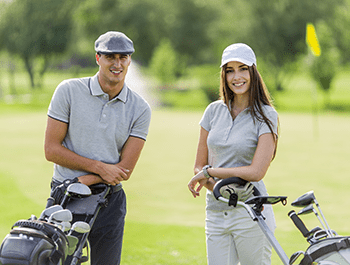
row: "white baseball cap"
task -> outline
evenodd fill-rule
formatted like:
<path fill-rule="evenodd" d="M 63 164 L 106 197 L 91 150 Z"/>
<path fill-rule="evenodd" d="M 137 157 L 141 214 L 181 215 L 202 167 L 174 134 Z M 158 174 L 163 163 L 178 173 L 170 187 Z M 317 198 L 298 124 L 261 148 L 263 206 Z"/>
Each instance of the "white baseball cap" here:
<path fill-rule="evenodd" d="M 233 61 L 237 61 L 247 65 L 251 67 L 254 63 L 256 66 L 256 57 L 254 51 L 247 45 L 243 43 L 236 43 L 227 47 L 223 52 L 220 68 L 229 62 Z"/>

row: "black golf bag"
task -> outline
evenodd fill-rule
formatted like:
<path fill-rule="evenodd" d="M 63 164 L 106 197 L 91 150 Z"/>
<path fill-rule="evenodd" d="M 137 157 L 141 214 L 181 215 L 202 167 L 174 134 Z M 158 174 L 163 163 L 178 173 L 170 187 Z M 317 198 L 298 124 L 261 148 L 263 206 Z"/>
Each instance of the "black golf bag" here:
<path fill-rule="evenodd" d="M 59 229 L 51 224 L 34 220 L 22 220 L 15 223 L 10 233 L 6 236 L 0 249 L 0 264 L 14 264 L 37 265 L 41 265 L 46 264 L 51 265 L 62 264 L 63 260 L 66 258 L 67 254 L 68 243 L 66 235 Z"/>
<path fill-rule="evenodd" d="M 10 232 L 3 241 L 0 247 L 0 265 L 63 265 L 68 255 L 73 256 L 70 265 L 86 262 L 88 257 L 83 257 L 83 248 L 88 246 L 87 240 L 90 229 L 86 232 L 66 231 L 54 224 L 49 222 L 48 218 L 41 218 L 37 219 L 34 217 L 28 220 L 21 220 L 15 223 Z M 91 189 L 90 195 L 85 194 L 81 196 L 78 194 L 66 196 L 67 197 L 61 205 L 65 211 L 69 210 L 73 216 L 72 227 L 75 226 L 73 222 L 82 221 L 87 223 L 86 225 L 91 228 L 96 218 L 101 207 L 106 206 L 108 202 L 107 197 L 110 192 L 110 186 L 103 184 L 97 184 L 88 188 L 84 185 L 87 190 Z M 48 204 L 46 210 L 50 205 Z"/>
<path fill-rule="evenodd" d="M 73 222 L 82 221 L 88 223 L 92 228 L 101 207 L 107 207 L 108 203 L 108 195 L 110 194 L 111 188 L 109 185 L 101 184 L 91 185 L 90 188 L 92 193 L 90 196 L 81 198 L 75 197 L 69 200 L 65 206 L 65 208 L 70 210 L 73 215 Z M 79 243 L 76 248 L 72 256 L 72 260 L 70 264 L 73 265 L 84 262 L 88 261 L 88 256 L 83 257 L 83 248 L 86 247 L 87 251 L 89 250 L 88 245 L 88 237 L 89 233 L 84 233 L 79 235 L 78 233 L 73 233 L 73 235 L 79 238 Z"/>

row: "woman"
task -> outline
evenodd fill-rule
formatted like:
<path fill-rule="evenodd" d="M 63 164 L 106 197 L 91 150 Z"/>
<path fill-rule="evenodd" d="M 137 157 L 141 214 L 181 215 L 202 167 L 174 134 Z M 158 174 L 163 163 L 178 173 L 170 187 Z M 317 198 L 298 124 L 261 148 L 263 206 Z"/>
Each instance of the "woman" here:
<path fill-rule="evenodd" d="M 194 197 L 198 196 L 203 186 L 207 188 L 206 225 L 206 236 L 208 265 L 230 265 L 237 264 L 246 265 L 271 264 L 271 246 L 256 222 L 252 221 L 243 207 L 234 208 L 216 200 L 212 193 L 213 186 L 217 180 L 232 177 L 239 177 L 250 182 L 259 190 L 262 195 L 268 195 L 263 180 L 268 168 L 276 153 L 277 139 L 278 115 L 272 105 L 268 92 L 256 67 L 256 58 L 252 49 L 247 44 L 237 43 L 229 46 L 225 49 L 222 56 L 220 89 L 221 99 L 210 104 L 205 111 L 200 123 L 201 127 L 194 171 L 195 175 L 189 182 L 188 187 Z M 271 206 L 266 206 L 263 213 L 272 232 L 275 228 L 274 216 Z"/>

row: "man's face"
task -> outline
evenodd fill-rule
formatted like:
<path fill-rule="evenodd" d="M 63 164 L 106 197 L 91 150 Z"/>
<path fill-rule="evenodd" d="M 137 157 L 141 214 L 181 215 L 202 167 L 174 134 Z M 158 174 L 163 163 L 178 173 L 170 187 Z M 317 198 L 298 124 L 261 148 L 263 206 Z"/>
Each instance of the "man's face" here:
<path fill-rule="evenodd" d="M 115 85 L 121 82 L 124 83 L 125 77 L 127 73 L 128 68 L 131 62 L 131 56 L 123 54 L 96 54 L 96 61 L 99 66 L 99 77 L 103 83 L 109 83 L 109 85 Z"/>

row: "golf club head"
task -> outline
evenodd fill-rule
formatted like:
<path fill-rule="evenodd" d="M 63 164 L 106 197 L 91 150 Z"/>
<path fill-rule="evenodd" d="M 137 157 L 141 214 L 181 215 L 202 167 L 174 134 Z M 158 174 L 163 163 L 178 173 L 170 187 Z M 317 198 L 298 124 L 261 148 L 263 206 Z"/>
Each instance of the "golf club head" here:
<path fill-rule="evenodd" d="M 89 224 L 85 222 L 81 221 L 78 221 L 74 223 L 71 228 L 71 231 L 74 231 L 78 233 L 82 233 L 82 234 L 90 232 L 91 228 Z"/>
<path fill-rule="evenodd" d="M 71 228 L 71 223 L 69 222 L 61 222 L 62 230 L 64 232 L 66 232 L 70 230 Z"/>
<path fill-rule="evenodd" d="M 313 204 L 311 204 L 305 207 L 297 213 L 299 214 L 297 215 L 303 215 L 307 214 L 312 213 L 316 210 L 314 210 Z"/>
<path fill-rule="evenodd" d="M 63 207 L 59 205 L 54 205 L 50 207 L 43 210 L 40 216 L 39 220 L 42 220 L 47 217 L 50 217 L 52 213 L 56 212 L 60 210 L 63 210 Z"/>
<path fill-rule="evenodd" d="M 76 245 L 78 244 L 79 240 L 77 237 L 71 235 L 67 235 L 68 245 L 69 246 L 68 249 L 68 255 L 73 255 L 74 251 L 75 253 Z"/>
<path fill-rule="evenodd" d="M 314 191 L 310 191 L 306 193 L 298 198 L 294 201 L 293 201 L 291 205 L 297 207 L 304 207 L 308 205 L 313 204 L 315 200 Z"/>
<path fill-rule="evenodd" d="M 37 220 L 37 217 L 33 214 L 32 213 L 30 220 Z"/>
<path fill-rule="evenodd" d="M 53 221 L 58 222 L 68 222 L 72 221 L 73 217 L 72 218 L 72 214 L 68 209 L 64 209 L 55 212 L 51 214 L 48 220 L 49 223 Z"/>
<path fill-rule="evenodd" d="M 73 183 L 67 187 L 67 193 L 70 195 L 68 196 L 86 197 L 90 196 L 91 195 L 91 191 L 89 187 L 87 185 L 80 183 Z"/>
<path fill-rule="evenodd" d="M 304 257 L 305 253 L 302 251 L 298 251 L 296 252 L 290 257 L 289 264 L 294 264 L 294 263 L 302 254 Z"/>
<path fill-rule="evenodd" d="M 71 229 L 71 225 L 70 222 L 60 222 L 52 220 L 51 219 L 51 224 L 53 224 L 61 230 L 61 231 L 66 232 L 70 230 Z"/>

